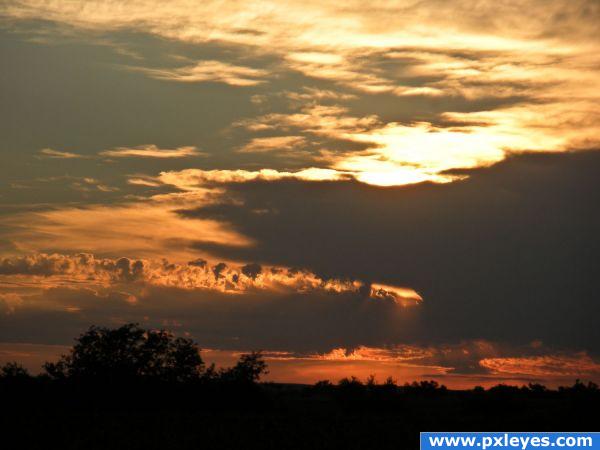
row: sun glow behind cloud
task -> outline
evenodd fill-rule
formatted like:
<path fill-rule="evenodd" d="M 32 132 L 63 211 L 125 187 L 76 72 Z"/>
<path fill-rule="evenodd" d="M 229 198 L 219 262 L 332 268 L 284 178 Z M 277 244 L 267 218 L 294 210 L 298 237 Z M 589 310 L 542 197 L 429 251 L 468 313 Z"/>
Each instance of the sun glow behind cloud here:
<path fill-rule="evenodd" d="M 419 123 L 409 126 L 393 123 L 366 133 L 348 134 L 349 139 L 373 144 L 374 149 L 369 151 L 364 156 L 359 154 L 339 159 L 334 165 L 336 169 L 354 172 L 357 179 L 365 183 L 384 186 L 408 184 L 424 181 L 449 182 L 459 178 L 441 174 L 445 171 L 458 168 L 472 168 L 490 165 L 503 159 L 507 152 L 522 150 L 558 150 L 563 148 L 566 139 L 521 129 L 516 124 L 511 128 L 505 124 L 493 122 L 486 126 L 467 126 L 448 129 L 435 127 L 427 123 Z M 504 120 L 516 122 L 518 117 L 509 117 Z M 448 118 L 469 117 L 447 114 Z M 495 120 L 492 113 L 489 118 Z"/>

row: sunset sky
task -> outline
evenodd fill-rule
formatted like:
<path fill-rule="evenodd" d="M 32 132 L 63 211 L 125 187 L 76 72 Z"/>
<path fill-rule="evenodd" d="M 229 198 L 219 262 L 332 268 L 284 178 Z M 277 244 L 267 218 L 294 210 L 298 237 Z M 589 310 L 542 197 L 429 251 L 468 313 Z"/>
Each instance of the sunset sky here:
<path fill-rule="evenodd" d="M 600 381 L 600 3 L 596 0 L 201 1 L 115 0 L 4 0 L 0 4 L 0 362 L 19 360 L 36 373 L 42 362 L 61 355 L 89 325 L 117 326 L 129 322 L 166 329 L 199 342 L 205 360 L 228 365 L 243 351 L 264 349 L 272 381 L 303 382 L 373 374 L 381 381 L 390 376 L 401 382 L 431 377 L 451 387 L 539 381 L 555 386 L 579 379 Z"/>

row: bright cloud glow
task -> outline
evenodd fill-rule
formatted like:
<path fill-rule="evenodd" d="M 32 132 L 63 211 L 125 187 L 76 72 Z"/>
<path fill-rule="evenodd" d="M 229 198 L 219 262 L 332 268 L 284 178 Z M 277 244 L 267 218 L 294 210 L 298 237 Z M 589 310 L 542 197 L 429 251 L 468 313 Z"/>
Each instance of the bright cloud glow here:
<path fill-rule="evenodd" d="M 374 283 L 371 286 L 371 297 L 377 299 L 390 300 L 397 304 L 404 306 L 413 304 L 417 304 L 424 300 L 417 292 L 412 289 L 403 287 Z"/>

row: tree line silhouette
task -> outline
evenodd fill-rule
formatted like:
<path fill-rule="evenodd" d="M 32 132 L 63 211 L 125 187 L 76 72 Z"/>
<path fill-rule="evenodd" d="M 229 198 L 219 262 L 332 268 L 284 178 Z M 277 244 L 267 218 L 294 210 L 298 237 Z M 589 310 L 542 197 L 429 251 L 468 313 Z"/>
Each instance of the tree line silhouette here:
<path fill-rule="evenodd" d="M 223 383 L 243 385 L 251 385 L 259 381 L 262 376 L 268 373 L 267 366 L 260 350 L 241 355 L 236 365 L 230 368 L 216 368 L 214 364 L 206 367 L 196 343 L 188 338 L 177 337 L 165 330 L 144 329 L 137 324 L 131 323 L 113 329 L 105 327 L 92 326 L 76 339 L 76 343 L 67 355 L 62 355 L 57 362 L 46 362 L 43 366 L 43 373 L 33 378 L 26 369 L 16 362 L 9 362 L 0 368 L 0 380 L 4 383 L 37 380 L 89 384 L 108 386 L 144 382 L 177 383 Z M 379 385 L 372 374 L 364 383 L 354 376 L 343 378 L 335 385 L 328 380 L 319 381 L 310 389 L 314 392 L 331 392 L 336 390 L 351 393 L 379 392 L 389 394 L 397 393 L 444 394 L 448 389 L 434 380 L 406 383 L 400 386 L 390 377 Z M 535 382 L 519 387 L 500 384 L 489 389 L 489 393 L 506 395 L 529 394 L 542 394 L 552 392 L 546 387 Z M 595 393 L 599 391 L 598 385 L 592 382 L 584 383 L 577 379 L 572 387 L 558 387 L 558 393 Z M 473 388 L 473 393 L 482 393 L 486 390 L 479 385 Z"/>
<path fill-rule="evenodd" d="M 42 373 L 34 377 L 16 361 L 0 367 L 0 431 L 16 433 L 30 444 L 41 446 L 50 442 L 63 448 L 200 448 L 204 446 L 215 449 L 247 448 L 250 441 L 264 448 L 346 448 L 418 448 L 418 431 L 430 430 L 497 431 L 590 430 L 597 429 L 596 414 L 600 405 L 600 390 L 596 384 L 577 380 L 573 385 L 553 390 L 536 383 L 520 386 L 498 385 L 487 389 L 451 390 L 433 380 L 399 384 L 392 377 L 379 384 L 373 375 L 364 381 L 347 376 L 336 383 L 325 380 L 309 385 L 260 382 L 268 370 L 261 352 L 246 353 L 230 368 L 206 366 L 193 340 L 174 336 L 165 330 L 147 330 L 134 323 L 114 329 L 92 326 L 78 338 L 71 350 L 56 361 L 44 364 Z"/>

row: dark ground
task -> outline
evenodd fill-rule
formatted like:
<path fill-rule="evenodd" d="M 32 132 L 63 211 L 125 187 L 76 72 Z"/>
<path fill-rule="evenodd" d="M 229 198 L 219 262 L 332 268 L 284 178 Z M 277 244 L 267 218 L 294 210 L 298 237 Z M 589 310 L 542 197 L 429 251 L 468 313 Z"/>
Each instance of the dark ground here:
<path fill-rule="evenodd" d="M 15 443 L 1 448 L 114 449 L 252 449 L 417 449 L 419 444 L 419 431 L 598 431 L 600 392 L 580 386 L 561 391 L 541 391 L 504 387 L 483 391 L 448 391 L 441 389 L 405 388 L 385 385 L 307 386 L 268 384 L 245 386 L 193 386 L 137 385 L 112 389 L 31 382 L 26 385 L 1 385 L 0 429 L 3 441 Z"/>

